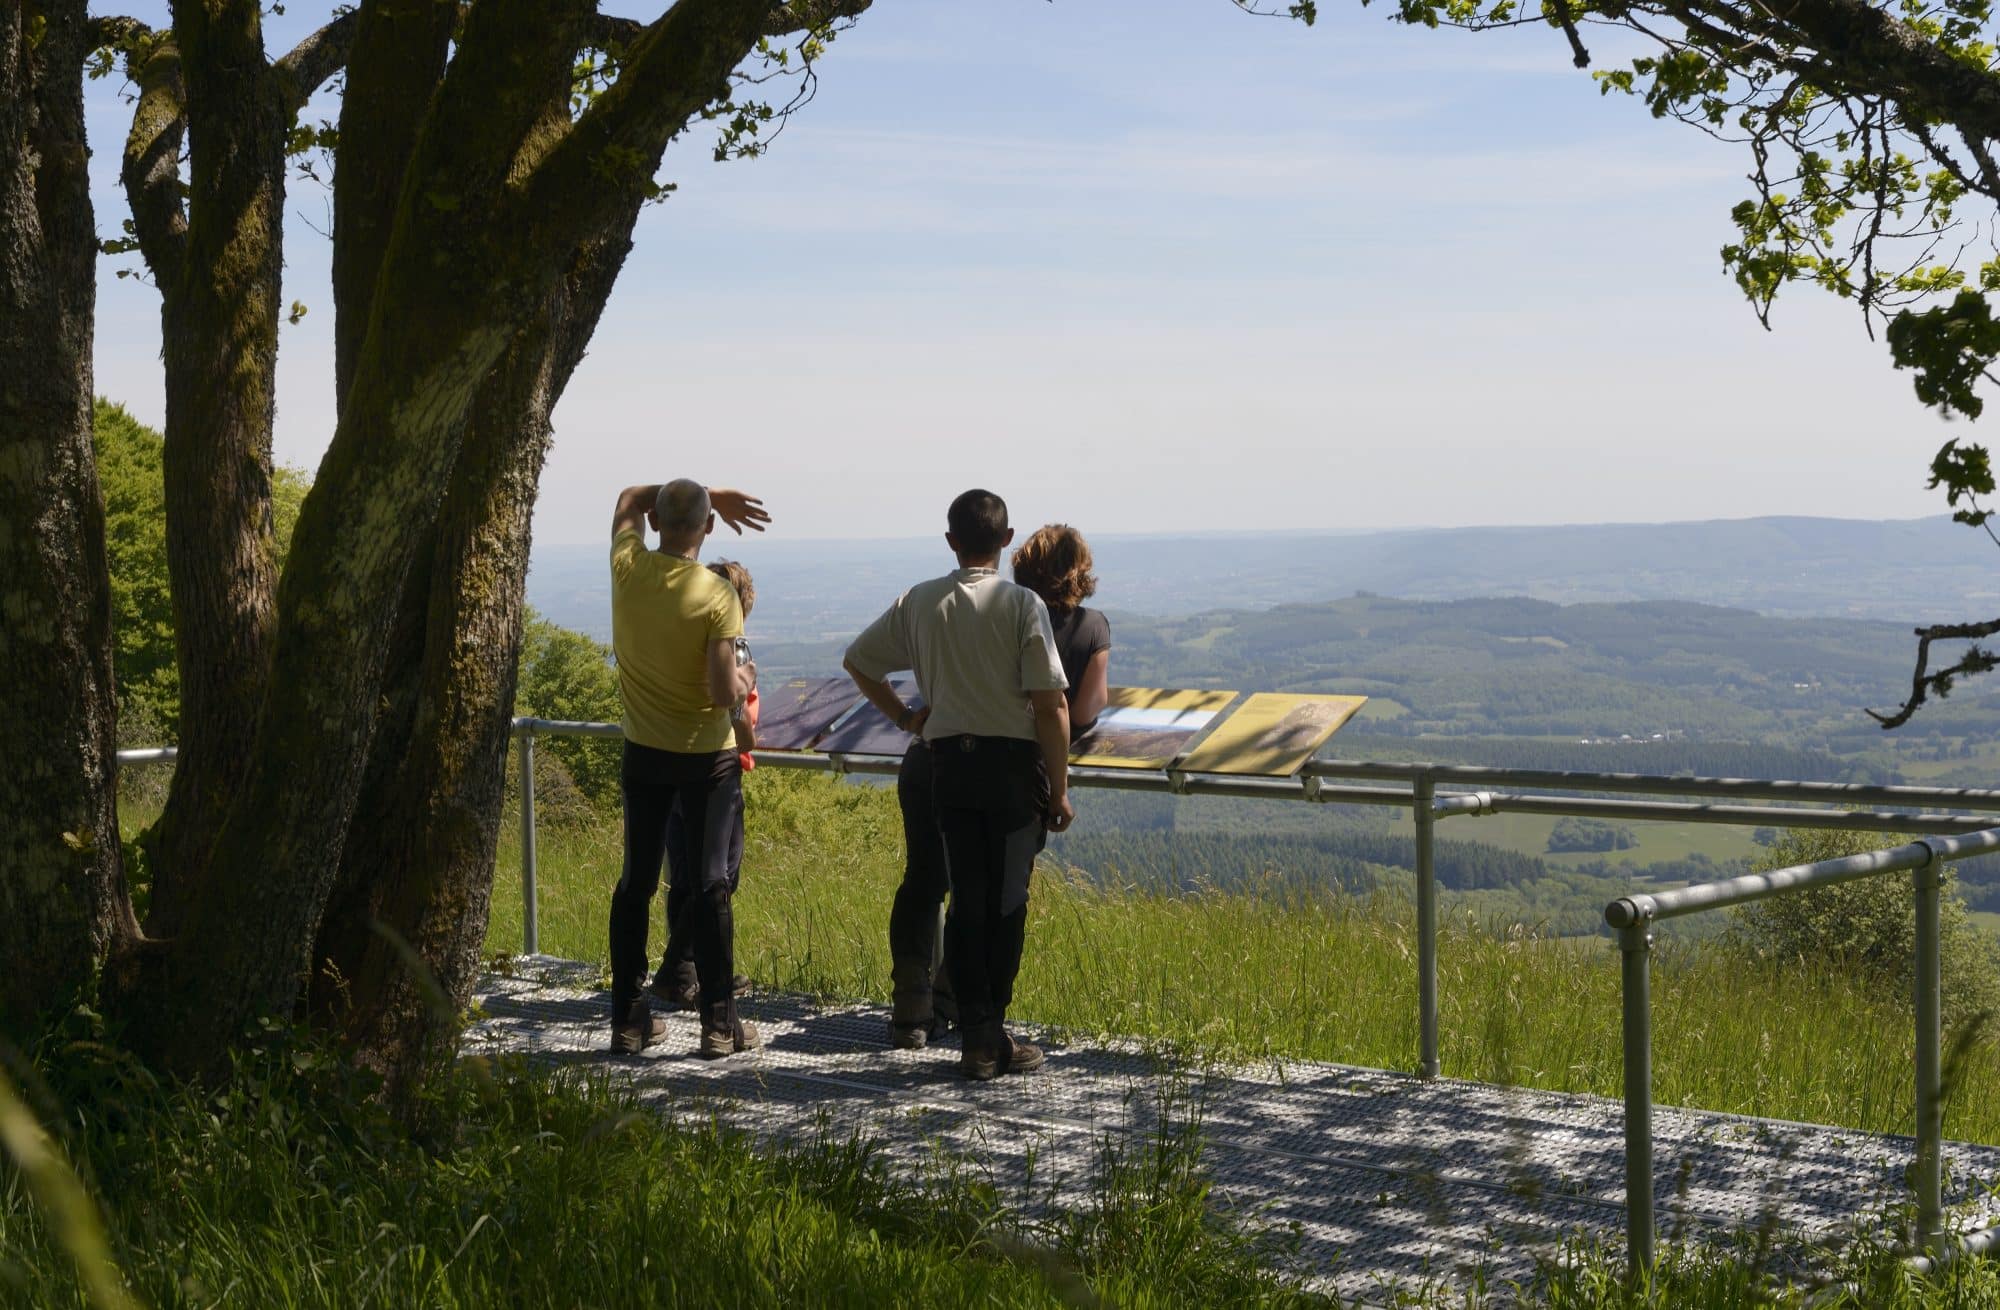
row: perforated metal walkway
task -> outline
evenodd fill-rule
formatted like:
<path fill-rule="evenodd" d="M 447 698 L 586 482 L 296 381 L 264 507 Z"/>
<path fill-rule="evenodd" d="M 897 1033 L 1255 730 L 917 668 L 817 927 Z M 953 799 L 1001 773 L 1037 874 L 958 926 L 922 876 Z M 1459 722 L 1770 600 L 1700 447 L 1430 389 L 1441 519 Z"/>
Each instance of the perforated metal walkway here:
<path fill-rule="evenodd" d="M 886 1009 L 868 1004 L 822 1006 L 792 995 L 752 994 L 742 1009 L 763 1026 L 764 1049 L 712 1063 L 692 1057 L 697 1031 L 691 1015 L 674 1016 L 665 1042 L 636 1058 L 606 1054 L 609 1006 L 591 966 L 529 956 L 482 981 L 467 1053 L 502 1051 L 589 1065 L 631 1077 L 641 1097 L 669 1112 L 709 1112 L 756 1134 L 802 1139 L 819 1133 L 864 1134 L 912 1168 L 945 1153 L 966 1163 L 1024 1210 L 1086 1198 L 1105 1139 L 1144 1150 L 1163 1120 L 1198 1111 L 1214 1196 L 1252 1222 L 1293 1228 L 1299 1260 L 1313 1277 L 1348 1298 L 1473 1279 L 1524 1282 L 1578 1230 L 1622 1241 L 1623 1115 L 1614 1101 L 1301 1061 L 1226 1069 L 1174 1067 L 1136 1047 L 1049 1045 L 1049 1064 L 1037 1074 L 975 1085 L 957 1075 L 955 1039 L 916 1053 L 886 1049 Z M 1654 1113 L 1660 1224 L 1714 1230 L 1771 1227 L 1809 1240 L 1831 1238 L 1878 1219 L 1902 1198 L 1910 1141 L 1816 1126 L 1661 1108 Z M 1946 1169 L 1963 1221 L 2000 1214 L 2000 1149 L 1949 1144 Z"/>

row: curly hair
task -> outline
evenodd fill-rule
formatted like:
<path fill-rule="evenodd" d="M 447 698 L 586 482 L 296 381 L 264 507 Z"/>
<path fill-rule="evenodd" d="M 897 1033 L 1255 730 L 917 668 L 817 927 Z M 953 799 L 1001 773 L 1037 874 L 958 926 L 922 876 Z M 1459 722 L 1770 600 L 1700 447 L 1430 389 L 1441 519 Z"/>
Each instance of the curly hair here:
<path fill-rule="evenodd" d="M 723 559 L 719 559 L 706 565 L 708 570 L 730 584 L 738 595 L 743 616 L 747 619 L 753 607 L 755 598 L 755 589 L 749 570 L 739 562 Z"/>
<path fill-rule="evenodd" d="M 1095 592 L 1097 580 L 1092 571 L 1092 554 L 1082 534 L 1068 524 L 1049 524 L 1038 529 L 1014 552 L 1011 562 L 1015 581 L 1038 594 L 1051 610 L 1062 611 L 1074 608 Z"/>

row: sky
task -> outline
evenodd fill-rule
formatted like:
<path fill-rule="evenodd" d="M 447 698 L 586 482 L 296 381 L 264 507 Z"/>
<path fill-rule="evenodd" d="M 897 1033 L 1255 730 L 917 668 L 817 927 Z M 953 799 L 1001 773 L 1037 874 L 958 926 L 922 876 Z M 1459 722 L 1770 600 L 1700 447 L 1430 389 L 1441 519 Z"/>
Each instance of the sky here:
<path fill-rule="evenodd" d="M 823 59 L 817 96 L 763 158 L 716 165 L 700 132 L 675 145 L 660 176 L 678 189 L 644 214 L 612 302 L 560 405 L 534 526 L 538 544 L 603 541 L 619 488 L 684 475 L 761 494 L 787 538 L 919 536 L 939 531 L 949 498 L 972 484 L 1000 491 L 1020 524 L 1059 519 L 1108 534 L 1683 520 L 1789 514 L 1898 519 L 1943 511 L 1923 475 L 1938 444 L 1967 430 L 1926 412 L 1852 311 L 1816 291 L 1794 292 L 1766 333 L 1719 266 L 1731 205 L 1748 195 L 1746 153 L 1597 91 L 1556 32 L 1469 34 L 1400 28 L 1377 6 L 1323 4 L 1317 26 L 1246 16 L 1225 0 L 881 0 Z M 290 191 L 285 296 L 309 312 L 281 333 L 276 457 L 313 469 L 334 428 L 327 195 L 302 181 Z M 163 418 L 157 294 L 102 261 L 96 387 L 155 425 Z M 130 109 L 116 77 L 90 84 L 98 227 L 110 235 L 126 215 L 115 172 Z M 325 9 L 294 0 L 266 31 L 277 53 L 325 18 Z M 1600 67 L 1621 53 L 1599 38 Z M 325 95 L 306 116 L 335 116 Z"/>

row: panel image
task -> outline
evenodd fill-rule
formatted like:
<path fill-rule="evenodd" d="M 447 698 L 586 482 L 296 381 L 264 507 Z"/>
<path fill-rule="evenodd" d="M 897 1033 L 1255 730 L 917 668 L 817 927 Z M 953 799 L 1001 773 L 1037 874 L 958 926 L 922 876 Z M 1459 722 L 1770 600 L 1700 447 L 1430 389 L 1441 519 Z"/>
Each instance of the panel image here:
<path fill-rule="evenodd" d="M 1167 766 L 1224 712 L 1237 695 L 1235 691 L 1114 688 L 1110 688 L 1107 706 L 1088 733 L 1072 745 L 1072 763 L 1079 766 L 1159 769 Z"/>
<path fill-rule="evenodd" d="M 898 728 L 871 703 L 863 699 L 821 739 L 818 749 L 827 753 L 902 756 L 911 741 L 911 735 Z M 889 680 L 906 704 L 919 708 L 923 703 L 912 675 L 899 673 Z"/>
<path fill-rule="evenodd" d="M 1294 775 L 1329 738 L 1359 710 L 1366 697 L 1254 693 L 1181 761 L 1179 767 L 1185 771 L 1287 777 Z"/>
<path fill-rule="evenodd" d="M 831 725 L 862 699 L 851 678 L 843 676 L 836 678 L 795 678 L 777 685 L 759 689 L 758 748 L 779 751 L 803 751 L 811 749 Z"/>

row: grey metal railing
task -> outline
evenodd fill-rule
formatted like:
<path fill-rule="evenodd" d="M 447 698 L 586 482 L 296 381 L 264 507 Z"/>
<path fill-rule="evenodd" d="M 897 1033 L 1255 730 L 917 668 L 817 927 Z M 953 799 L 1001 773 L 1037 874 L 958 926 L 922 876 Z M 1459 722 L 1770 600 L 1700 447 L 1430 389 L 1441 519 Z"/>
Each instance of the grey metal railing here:
<path fill-rule="evenodd" d="M 1655 1205 L 1652 1138 L 1650 964 L 1655 921 L 1740 905 L 1782 894 L 1905 871 L 1911 872 L 1915 907 L 1915 1146 L 1912 1184 L 1916 1202 L 1915 1236 L 1926 1270 L 1954 1257 L 1942 1238 L 1942 1160 L 1941 887 L 1946 862 L 2000 850 L 2000 827 L 1958 836 L 1927 836 L 1907 845 L 1655 893 L 1637 892 L 1610 902 L 1604 913 L 1607 924 L 1618 934 L 1622 960 L 1622 988 L 1628 1261 L 1634 1274 L 1651 1268 L 1655 1257 Z M 1984 1251 L 2000 1240 L 2000 1229 L 1988 1229 L 1963 1244 L 1964 1251 Z"/>
<path fill-rule="evenodd" d="M 1156 770 L 1072 768 L 1070 780 L 1079 787 L 1407 808 L 1414 812 L 1420 1077 L 1439 1076 L 1438 920 L 1434 852 L 1436 821 L 1455 816 L 1499 813 L 1926 834 L 1907 846 L 1661 892 L 1637 892 L 1607 905 L 1604 918 L 1618 936 L 1622 959 L 1628 1251 L 1635 1273 L 1652 1266 L 1655 1245 L 1651 1079 L 1650 960 L 1653 922 L 1859 878 L 1912 870 L 1917 912 L 1917 1116 L 1915 1184 L 1921 1252 L 1908 1263 L 1924 1273 L 1966 1256 L 2000 1252 L 2000 1226 L 1951 1243 L 1941 1241 L 1941 1144 L 1942 1130 L 1940 888 L 1943 863 L 2000 849 L 2000 790 L 1515 769 L 1421 763 L 1314 760 L 1294 779 L 1250 778 Z M 619 724 L 514 718 L 519 760 L 524 952 L 539 952 L 534 757 L 537 736 L 623 737 Z M 867 775 L 895 775 L 899 758 L 808 752 L 756 752 L 759 767 Z M 120 763 L 170 762 L 174 748 L 119 752 Z"/>

